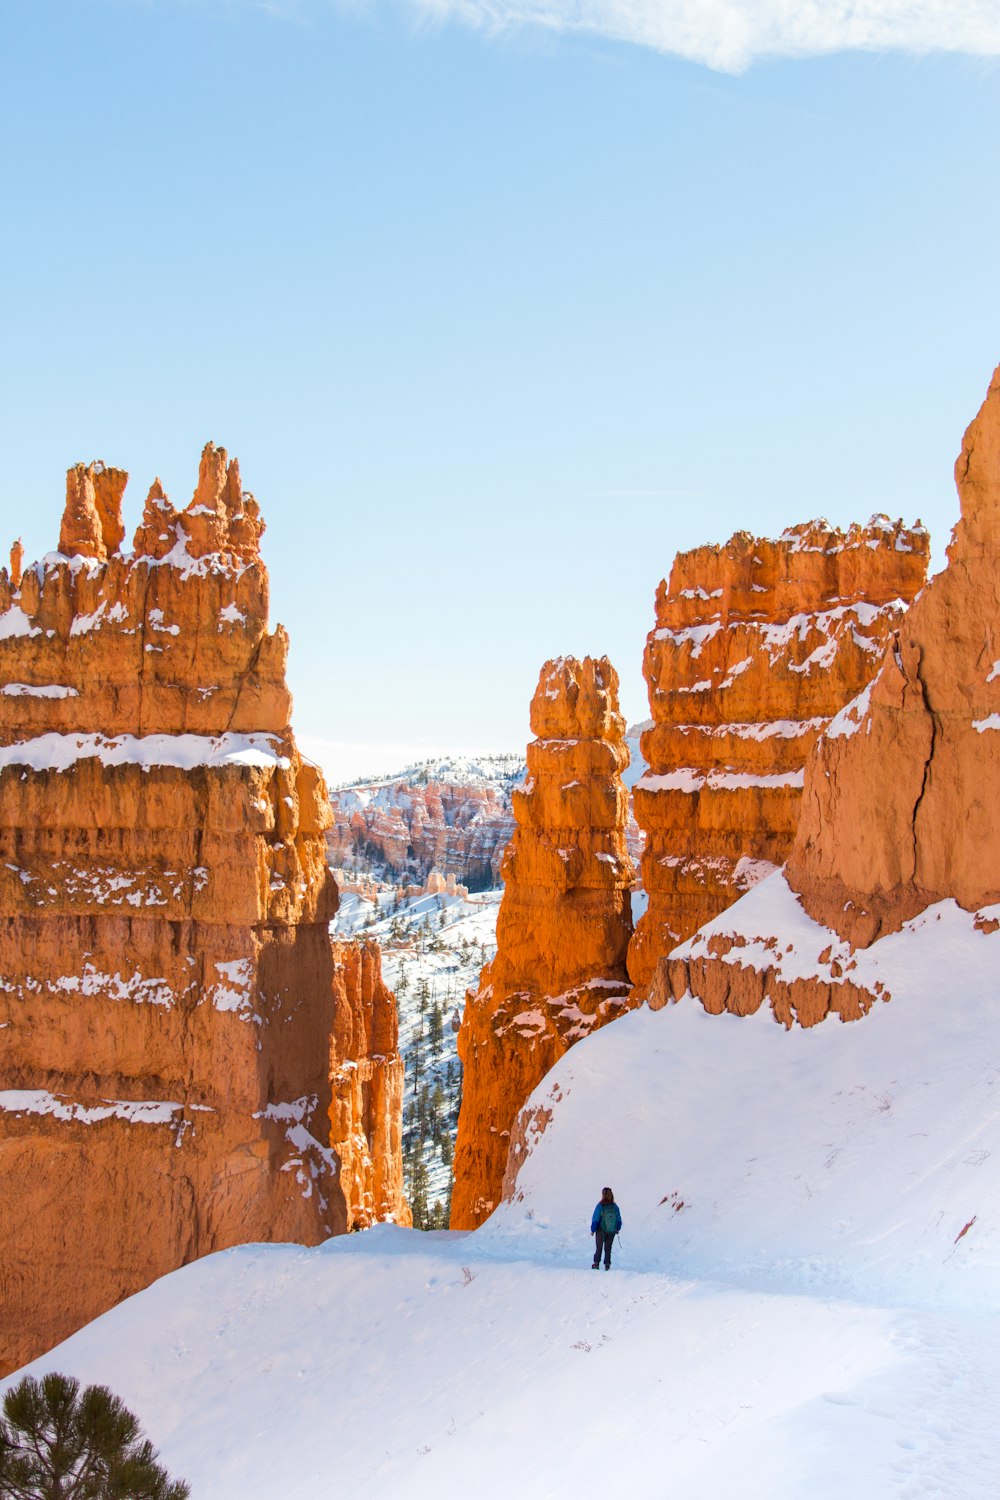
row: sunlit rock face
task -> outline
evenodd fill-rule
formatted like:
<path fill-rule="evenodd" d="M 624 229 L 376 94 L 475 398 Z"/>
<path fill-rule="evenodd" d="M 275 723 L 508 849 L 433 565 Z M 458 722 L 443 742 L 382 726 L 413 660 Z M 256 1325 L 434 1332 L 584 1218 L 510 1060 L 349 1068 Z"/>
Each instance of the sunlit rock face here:
<path fill-rule="evenodd" d="M 1000 930 L 1000 553 L 1000 371 L 996 372 L 983 406 L 967 431 L 955 470 L 962 512 L 948 551 L 948 566 L 927 585 L 899 624 L 872 682 L 830 722 L 806 763 L 799 823 L 786 869 L 701 931 L 660 967 L 652 1004 L 691 992 L 711 1011 L 748 1014 L 766 1003 L 784 1025 L 812 1026 L 832 1015 L 854 1021 L 892 993 L 881 977 L 923 927 L 945 934 L 961 928 L 961 907 L 970 926 L 989 936 Z M 954 994 L 942 993 L 941 1004 L 962 1004 L 961 979 Z"/>
<path fill-rule="evenodd" d="M 641 867 L 649 904 L 631 943 L 628 968 L 639 995 L 649 996 L 660 959 L 788 857 L 799 819 L 805 761 L 831 718 L 876 676 L 888 642 L 926 578 L 929 542 L 925 529 L 878 517 L 842 532 L 819 520 L 791 528 L 775 542 L 738 532 L 725 546 L 705 546 L 679 555 L 657 593 L 655 625 L 646 643 L 644 663 L 653 723 L 641 738 L 648 769 L 634 787 L 635 817 L 647 836 Z"/>
<path fill-rule="evenodd" d="M 950 896 L 969 912 L 1000 902 L 1000 416 L 1000 369 L 994 375 L 984 404 L 967 430 L 955 469 L 961 512 L 948 549 L 948 562 L 907 614 L 870 690 L 831 726 L 807 769 L 802 814 L 787 873 L 810 913 L 856 944 L 866 945 L 883 932 L 892 932 L 931 903 Z"/>
<path fill-rule="evenodd" d="M 337 1024 L 334 957 L 326 929 L 338 901 L 326 864 L 324 834 L 331 818 L 322 775 L 300 759 L 291 730 L 284 630 L 268 628 L 268 578 L 258 547 L 264 523 L 224 450 L 206 447 L 192 503 L 178 513 L 155 483 L 129 555 L 121 553 L 124 472 L 93 464 L 70 470 L 58 551 L 25 568 L 19 546 L 0 576 L 0 1186 L 5 1214 L 0 1246 L 0 1368 L 15 1368 L 126 1295 L 196 1256 L 246 1240 L 314 1242 L 351 1225 L 338 1156 L 330 1149 L 331 1043 Z"/>
<path fill-rule="evenodd" d="M 469 1228 L 481 1223 L 500 1199 L 511 1127 L 532 1089 L 570 1045 L 629 1008 L 626 951 L 632 930 L 629 886 L 633 875 L 626 844 L 628 797 L 620 775 L 628 763 L 624 723 L 618 708 L 618 677 L 608 659 L 564 657 L 545 664 L 530 708 L 533 739 L 527 750 L 528 778 L 513 796 L 516 828 L 503 862 L 504 894 L 498 918 L 496 958 L 482 972 L 478 989 L 468 995 L 457 1047 L 464 1066 L 462 1103 L 455 1154 L 452 1227 Z"/>
<path fill-rule="evenodd" d="M 331 1047 L 330 1143 L 341 1164 L 340 1185 L 352 1229 L 384 1221 L 410 1225 L 411 1217 L 404 1193 L 402 1154 L 404 1067 L 398 1048 L 398 1019 L 395 997 L 383 982 L 380 945 L 372 939 L 333 942 L 335 1021 Z"/>

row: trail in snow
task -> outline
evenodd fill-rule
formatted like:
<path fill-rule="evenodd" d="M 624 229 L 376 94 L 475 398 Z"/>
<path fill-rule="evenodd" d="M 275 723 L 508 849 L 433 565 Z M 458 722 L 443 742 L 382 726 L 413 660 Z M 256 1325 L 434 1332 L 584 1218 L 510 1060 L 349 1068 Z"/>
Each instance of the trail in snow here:
<path fill-rule="evenodd" d="M 476 1236 L 426 1235 L 386 1227 L 310 1250 L 294 1247 L 248 1247 L 207 1258 L 159 1282 L 84 1330 L 34 1368 L 58 1368 L 112 1385 L 144 1418 L 172 1471 L 189 1479 L 196 1500 L 292 1500 L 336 1490 L 361 1500 L 458 1494 L 469 1484 L 486 1500 L 509 1495 L 514 1471 L 519 1492 L 534 1498 L 575 1496 L 595 1472 L 613 1463 L 616 1493 L 687 1500 L 739 1495 L 753 1500 L 842 1500 L 843 1495 L 995 1498 L 1000 1474 L 994 1433 L 998 1362 L 995 1320 L 885 1310 L 843 1301 L 750 1291 L 648 1271 L 591 1272 L 585 1227 L 580 1233 L 580 1268 L 481 1256 Z"/>
<path fill-rule="evenodd" d="M 173 1472 L 190 1480 L 195 1500 L 303 1500 L 338 1491 L 358 1500 L 419 1500 L 463 1494 L 560 1500 L 597 1486 L 642 1500 L 995 1500 L 1000 1491 L 1000 1011 L 999 936 L 976 928 L 972 916 L 946 902 L 868 955 L 894 996 L 860 1021 L 786 1032 L 767 1015 L 710 1017 L 689 998 L 656 1013 L 640 1008 L 571 1049 L 528 1101 L 535 1122 L 514 1198 L 473 1235 L 423 1235 L 386 1226 L 317 1248 L 251 1246 L 207 1258 L 165 1278 L 81 1331 L 35 1365 L 109 1383 L 140 1416 Z M 613 1185 L 625 1222 L 612 1273 L 591 1271 L 590 1212 L 603 1184 Z M 800 966 L 829 942 L 802 919 L 789 934 L 782 960 Z M 771 909 L 778 887 L 732 909 L 734 923 Z"/>

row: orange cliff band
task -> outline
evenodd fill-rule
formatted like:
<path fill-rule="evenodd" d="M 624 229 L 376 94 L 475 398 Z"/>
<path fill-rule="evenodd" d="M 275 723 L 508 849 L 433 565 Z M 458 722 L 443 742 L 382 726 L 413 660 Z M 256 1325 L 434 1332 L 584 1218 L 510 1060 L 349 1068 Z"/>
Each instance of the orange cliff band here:
<path fill-rule="evenodd" d="M 0 1271 L 5 1314 L 0 1335 L 0 1370 L 15 1368 L 155 1277 L 209 1251 L 252 1240 L 316 1242 L 376 1213 L 406 1218 L 398 1160 L 368 1174 L 379 1184 L 346 1198 L 344 1183 L 368 1170 L 345 1162 L 330 1147 L 331 1080 L 372 1027 L 343 1024 L 344 984 L 326 929 L 338 901 L 326 864 L 324 835 L 331 819 L 323 778 L 299 756 L 291 730 L 284 630 L 268 628 L 268 578 L 258 547 L 264 522 L 224 450 L 207 446 L 192 502 L 178 513 L 155 483 L 129 555 L 122 553 L 121 501 L 127 475 L 99 464 L 71 469 L 58 551 L 25 568 L 18 548 L 0 578 L 0 1174 L 4 1210 Z M 340 1134 L 342 1152 L 398 1149 L 398 1121 L 369 1119 Z M 397 1068 L 394 1014 L 376 1029 L 388 1072 Z M 398 1114 L 400 1086 L 387 1077 L 383 1103 Z"/>
<path fill-rule="evenodd" d="M 870 686 L 834 720 L 806 764 L 802 811 L 785 872 L 790 898 L 816 925 L 808 931 L 817 950 L 795 964 L 806 973 L 785 977 L 775 934 L 759 930 L 759 917 L 735 907 L 724 929 L 687 945 L 665 963 L 664 997 L 691 992 L 710 1010 L 750 1013 L 766 1002 L 785 1025 L 814 1025 L 831 1013 L 853 1020 L 890 995 L 881 983 L 861 980 L 863 951 L 940 901 L 953 900 L 988 934 L 1000 926 L 1000 567 L 1000 368 L 979 412 L 967 430 L 955 471 L 962 514 L 948 550 L 948 566 L 930 581 L 901 622 Z M 958 992 L 941 1003 L 961 1003 Z"/>
<path fill-rule="evenodd" d="M 457 1045 L 465 1069 L 455 1157 L 451 1224 L 455 1229 L 476 1227 L 500 1200 L 511 1129 L 531 1090 L 572 1043 L 625 1011 L 630 990 L 625 961 L 631 931 L 630 887 L 633 875 L 626 844 L 628 798 L 620 776 L 628 761 L 624 722 L 619 712 L 617 674 L 607 659 L 565 657 L 545 664 L 530 708 L 533 739 L 527 750 L 528 781 L 513 794 L 516 829 L 503 861 L 505 888 L 498 919 L 496 959 L 484 969 L 477 991 L 469 994 Z"/>
<path fill-rule="evenodd" d="M 677 556 L 667 583 L 657 591 L 655 625 L 647 640 L 644 663 L 653 723 L 640 742 L 649 768 L 634 788 L 635 816 L 647 839 L 640 868 L 649 903 L 630 946 L 629 971 L 640 995 L 649 996 L 660 960 L 789 855 L 798 822 L 806 759 L 829 722 L 878 672 L 887 642 L 925 581 L 930 543 L 925 528 L 877 518 L 840 532 L 821 520 L 790 528 L 776 542 L 739 532 L 724 546 L 704 546 Z"/>

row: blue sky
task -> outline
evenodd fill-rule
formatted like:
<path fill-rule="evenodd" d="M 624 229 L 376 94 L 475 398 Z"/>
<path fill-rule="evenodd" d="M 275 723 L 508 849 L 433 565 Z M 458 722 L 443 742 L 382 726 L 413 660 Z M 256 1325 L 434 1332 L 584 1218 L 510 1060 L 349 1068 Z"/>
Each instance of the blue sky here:
<path fill-rule="evenodd" d="M 653 0 L 388 0 L 348 5 L 329 0 L 5 0 L 0 68 L 3 330 L 0 519 L 34 557 L 56 545 L 65 467 L 96 456 L 130 469 L 129 521 L 158 473 L 175 501 L 189 497 L 204 441 L 226 444 L 264 508 L 274 615 L 289 627 L 298 734 L 344 775 L 421 747 L 520 748 L 539 665 L 554 653 L 608 653 L 620 671 L 627 716 L 646 714 L 640 662 L 655 589 L 677 550 L 747 529 L 766 535 L 820 513 L 841 524 L 883 510 L 931 525 L 938 561 L 957 513 L 951 465 L 1000 355 L 1000 70 L 995 6 L 887 1 L 852 7 Z M 870 50 L 830 52 L 850 33 Z"/>

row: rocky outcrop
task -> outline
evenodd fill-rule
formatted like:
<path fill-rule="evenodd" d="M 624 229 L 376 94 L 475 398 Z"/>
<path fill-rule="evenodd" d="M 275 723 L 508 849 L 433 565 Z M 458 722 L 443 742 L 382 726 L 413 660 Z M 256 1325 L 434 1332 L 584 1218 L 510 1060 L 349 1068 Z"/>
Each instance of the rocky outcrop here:
<path fill-rule="evenodd" d="M 375 941 L 334 941 L 333 950 L 335 1007 L 330 1072 L 332 1090 L 330 1143 L 341 1164 L 340 1189 L 345 1198 L 350 1227 L 361 1228 L 386 1219 L 409 1225 L 410 1217 L 403 1190 L 402 1155 L 403 1061 L 398 1052 L 398 1024 L 395 998 L 382 981 L 381 950 Z"/>
<path fill-rule="evenodd" d="M 334 820 L 327 836 L 330 863 L 337 867 L 359 867 L 420 884 L 433 874 L 452 878 L 474 891 L 497 885 L 503 853 L 514 829 L 510 790 L 520 781 L 524 765 L 509 757 L 481 764 L 458 761 L 415 767 L 388 781 L 357 784 L 331 793 Z"/>
<path fill-rule="evenodd" d="M 301 759 L 291 733 L 284 630 L 268 630 L 268 579 L 257 545 L 264 525 L 225 450 L 207 447 L 193 501 L 179 513 L 154 484 L 130 556 L 121 553 L 123 472 L 94 464 L 70 470 L 59 551 L 0 575 L 0 1161 L 5 1222 L 0 1244 L 0 1368 L 13 1368 L 162 1273 L 210 1251 L 249 1240 L 316 1241 L 349 1227 L 365 1194 L 344 1185 L 366 1175 L 362 1158 L 392 1133 L 384 1123 L 342 1137 L 342 1160 L 329 1147 L 331 1036 L 334 1068 L 378 1066 L 377 1056 L 348 1049 L 373 1039 L 391 1062 L 391 1026 L 347 1024 L 365 1005 L 336 967 L 326 927 L 338 900 L 326 866 L 324 834 L 330 819 L 323 777 Z M 391 1213 L 392 1172 L 371 1200 Z"/>
<path fill-rule="evenodd" d="M 949 547 L 947 568 L 933 579 L 904 620 L 871 688 L 832 724 L 808 767 L 801 820 L 787 875 L 810 913 L 856 945 L 866 946 L 884 932 L 892 932 L 932 903 L 950 897 L 969 912 L 1000 902 L 1000 526 L 1000 370 L 996 371 L 981 409 L 967 430 L 954 472 L 962 511 Z"/>
<path fill-rule="evenodd" d="M 1000 370 L 996 371 L 983 407 L 966 433 L 955 471 L 962 511 L 948 551 L 948 566 L 929 583 L 896 628 L 875 680 L 831 722 L 808 762 L 799 825 L 786 869 L 676 952 L 664 967 L 660 999 L 691 991 L 711 1010 L 748 1014 L 767 1002 L 783 1024 L 814 1025 L 830 1014 L 853 1020 L 891 994 L 879 976 L 878 954 L 889 954 L 895 933 L 949 917 L 937 904 L 953 899 L 985 934 L 1000 930 L 1000 813 L 995 795 L 1000 769 Z"/>
<path fill-rule="evenodd" d="M 647 835 L 641 872 L 649 903 L 630 947 L 629 970 L 640 996 L 649 995 L 659 961 L 788 856 L 797 827 L 806 759 L 829 722 L 877 673 L 887 642 L 925 580 L 929 544 L 926 530 L 877 516 L 866 526 L 839 532 L 821 520 L 789 529 L 777 542 L 738 533 L 724 546 L 705 546 L 680 555 L 656 596 L 656 623 L 647 640 L 644 662 L 653 722 L 641 739 L 649 769 L 634 787 L 635 816 Z"/>
<path fill-rule="evenodd" d="M 497 925 L 498 955 L 483 971 L 478 989 L 468 995 L 457 1047 L 465 1069 L 454 1164 L 452 1228 L 472 1228 L 484 1220 L 499 1200 L 511 1129 L 519 1110 L 543 1075 L 573 1043 L 629 1008 L 629 986 L 625 961 L 631 931 L 630 886 L 633 874 L 626 848 L 627 793 L 620 777 L 629 760 L 618 703 L 618 678 L 608 659 L 559 658 L 543 667 L 531 706 L 531 728 L 536 737 L 527 750 L 528 779 L 513 797 L 516 829 L 503 861 L 504 892 Z"/>

